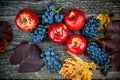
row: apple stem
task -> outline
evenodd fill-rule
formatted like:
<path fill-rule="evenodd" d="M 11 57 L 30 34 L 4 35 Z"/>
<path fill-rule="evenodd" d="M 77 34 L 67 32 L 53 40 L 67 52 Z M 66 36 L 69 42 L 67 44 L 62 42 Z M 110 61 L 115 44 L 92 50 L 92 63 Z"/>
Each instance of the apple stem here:
<path fill-rule="evenodd" d="M 61 28 L 57 30 L 56 33 L 58 35 L 60 35 Z"/>
<path fill-rule="evenodd" d="M 76 61 L 80 63 L 84 63 L 82 59 L 78 57 L 74 54 L 68 51 L 67 51 Z"/>
<path fill-rule="evenodd" d="M 23 18 L 23 22 L 26 23 L 27 21 L 27 19 L 25 18 Z"/>
<path fill-rule="evenodd" d="M 60 31 L 59 31 L 55 33 L 57 34 L 55 35 L 60 35 Z"/>
<path fill-rule="evenodd" d="M 75 17 L 75 14 L 72 12 L 70 15 L 70 17 L 71 19 Z"/>
<path fill-rule="evenodd" d="M 66 7 L 62 6 L 57 10 L 55 9 L 52 10 L 56 13 L 59 14 L 60 11 L 64 8 Z"/>
<path fill-rule="evenodd" d="M 78 45 L 77 41 L 74 41 L 74 45 L 77 46 Z"/>
<path fill-rule="evenodd" d="M 44 28 L 49 28 L 51 26 L 47 24 L 47 25 L 44 26 Z"/>

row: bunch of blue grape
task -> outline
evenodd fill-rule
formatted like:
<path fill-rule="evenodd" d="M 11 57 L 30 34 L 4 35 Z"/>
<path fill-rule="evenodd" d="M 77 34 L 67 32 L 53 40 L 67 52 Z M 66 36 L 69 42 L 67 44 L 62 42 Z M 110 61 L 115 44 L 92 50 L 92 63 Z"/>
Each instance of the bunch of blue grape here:
<path fill-rule="evenodd" d="M 111 71 L 112 67 L 112 64 L 110 59 L 108 59 L 107 54 L 107 53 L 100 48 L 96 42 L 89 42 L 87 46 L 87 50 L 86 50 L 88 55 L 95 60 L 96 63 L 100 66 L 101 70 L 101 71 L 103 74 L 103 75 L 107 76 L 108 72 Z"/>
<path fill-rule="evenodd" d="M 89 17 L 86 23 L 85 24 L 85 25 L 82 30 L 82 35 L 87 38 L 90 38 L 96 36 L 97 32 L 98 32 L 98 28 L 100 25 L 100 20 L 95 19 L 92 15 L 91 17 Z"/>
<path fill-rule="evenodd" d="M 61 68 L 61 66 L 62 66 L 60 61 L 58 60 L 58 56 L 56 52 L 53 48 L 49 47 L 48 49 L 42 52 L 40 56 L 42 57 L 45 63 L 45 65 L 49 71 L 53 73 L 54 72 L 59 72 Z"/>
<path fill-rule="evenodd" d="M 55 6 L 56 5 L 52 4 L 48 6 L 46 10 L 42 16 L 42 22 L 41 20 L 42 24 L 51 24 L 61 22 L 63 22 L 64 16 L 65 15 L 61 15 L 57 13 L 54 11 L 55 7 Z"/>
<path fill-rule="evenodd" d="M 30 38 L 32 42 L 37 43 L 41 42 L 42 40 L 46 38 L 47 34 L 46 35 L 46 30 L 43 25 L 38 25 L 38 27 L 30 33 Z"/>

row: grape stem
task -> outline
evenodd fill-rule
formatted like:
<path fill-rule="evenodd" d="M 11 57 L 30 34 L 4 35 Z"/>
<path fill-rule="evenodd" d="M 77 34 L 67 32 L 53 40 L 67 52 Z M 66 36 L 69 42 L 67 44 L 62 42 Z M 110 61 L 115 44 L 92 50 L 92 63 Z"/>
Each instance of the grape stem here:
<path fill-rule="evenodd" d="M 74 54 L 69 51 L 66 52 L 69 53 L 76 61 L 80 63 L 84 63 L 83 60 L 78 57 Z"/>
<path fill-rule="evenodd" d="M 57 13 L 58 15 L 60 11 L 64 8 L 66 7 L 62 6 L 60 8 L 56 10 L 54 7 L 53 12 Z"/>
<path fill-rule="evenodd" d="M 48 25 L 43 26 L 46 28 L 49 28 L 51 26 L 47 24 Z"/>
<path fill-rule="evenodd" d="M 114 54 L 110 56 L 109 57 L 109 58 L 114 59 L 116 55 L 117 56 L 119 54 L 116 54 L 118 53 Z"/>
<path fill-rule="evenodd" d="M 94 37 L 92 37 L 92 39 L 100 43 L 101 43 L 101 40 L 98 39 Z"/>

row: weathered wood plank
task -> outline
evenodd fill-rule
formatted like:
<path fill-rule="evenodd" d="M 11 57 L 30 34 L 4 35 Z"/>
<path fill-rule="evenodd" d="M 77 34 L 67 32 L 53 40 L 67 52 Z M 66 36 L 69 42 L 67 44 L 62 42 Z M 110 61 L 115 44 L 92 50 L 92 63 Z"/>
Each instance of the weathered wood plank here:
<path fill-rule="evenodd" d="M 17 66 L 11 65 L 9 64 L 8 59 L 8 52 L 12 50 L 16 45 L 20 44 L 20 42 L 25 41 L 30 41 L 29 33 L 24 33 L 18 29 L 15 25 L 14 18 L 18 11 L 26 7 L 31 9 L 35 11 L 38 15 L 40 17 L 44 11 L 48 4 L 49 5 L 51 3 L 55 3 L 56 7 L 63 5 L 65 6 L 65 9 L 61 12 L 64 13 L 68 10 L 74 8 L 80 9 L 84 11 L 87 17 L 93 15 L 94 17 L 97 13 L 102 12 L 106 12 L 110 13 L 119 14 L 120 12 L 120 2 L 117 1 L 119 0 L 68 0 L 70 1 L 62 0 L 16 0 L 1 0 L 0 3 L 0 20 L 4 20 L 9 22 L 12 28 L 12 31 L 14 35 L 14 38 L 11 40 L 6 52 L 6 54 L 2 55 L 0 55 L 0 78 L 31 78 L 55 78 L 60 79 L 65 77 L 59 75 L 58 73 L 54 73 L 52 74 L 44 67 L 40 70 L 36 72 L 32 73 L 18 73 L 17 70 L 18 64 Z M 58 52 L 60 60 L 63 61 L 66 57 L 70 57 L 70 55 L 68 55 L 66 51 L 65 44 L 60 45 L 53 43 L 48 39 L 46 39 L 37 45 L 42 49 L 43 50 L 44 50 L 51 46 Z M 120 72 L 110 72 L 108 76 L 106 77 L 101 74 L 99 70 L 97 70 L 93 72 L 93 78 L 120 78 L 119 73 L 120 75 Z M 94 60 L 91 60 L 89 56 L 83 55 L 79 55 L 79 57 L 83 59 L 85 61 L 90 62 Z M 71 32 L 70 34 L 77 33 L 79 33 L 79 31 L 75 32 Z"/>
<path fill-rule="evenodd" d="M 65 12 L 69 9 L 73 8 L 77 8 L 83 10 L 86 14 L 95 13 L 104 12 L 117 13 L 119 12 L 120 14 L 120 6 L 115 6 L 120 4 L 120 2 L 115 3 L 114 1 L 114 3 L 109 1 L 104 0 L 88 1 L 74 0 L 76 1 L 68 1 L 66 2 L 62 0 L 63 1 L 59 0 L 50 0 L 48 1 L 44 0 L 40 1 L 42 0 L 38 1 L 27 1 L 21 0 L 23 1 L 1 1 L 0 4 L 0 15 L 16 15 L 18 11 L 24 8 L 28 8 L 32 9 L 36 12 L 38 13 L 36 14 L 42 14 L 48 4 L 49 5 L 51 3 L 55 3 L 56 6 L 59 6 L 64 5 L 66 8 L 62 11 Z"/>

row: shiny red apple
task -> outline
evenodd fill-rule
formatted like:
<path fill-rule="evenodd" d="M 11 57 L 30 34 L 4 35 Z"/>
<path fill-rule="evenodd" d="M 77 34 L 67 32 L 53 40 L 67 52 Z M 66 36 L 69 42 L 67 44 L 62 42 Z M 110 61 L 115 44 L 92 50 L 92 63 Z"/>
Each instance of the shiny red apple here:
<path fill-rule="evenodd" d="M 34 30 L 37 26 L 39 21 L 37 14 L 33 11 L 29 9 L 25 8 L 27 9 L 20 10 L 16 16 L 15 21 L 16 26 L 21 30 L 24 32 L 30 32 Z"/>
<path fill-rule="evenodd" d="M 48 30 L 48 36 L 50 40 L 56 43 L 60 44 L 65 42 L 68 37 L 69 33 L 69 32 L 65 24 L 61 23 L 55 23 L 51 25 Z"/>
<path fill-rule="evenodd" d="M 67 27 L 71 30 L 78 30 L 82 29 L 83 25 L 84 26 L 86 19 L 86 17 L 83 11 L 76 9 L 72 9 L 68 11 L 65 15 L 64 20 Z"/>
<path fill-rule="evenodd" d="M 69 51 L 71 53 L 76 54 L 80 54 L 84 53 L 84 52 L 86 48 L 87 43 L 85 38 L 82 36 L 78 34 L 74 34 L 70 36 L 66 42 L 66 47 L 68 52 Z"/>

